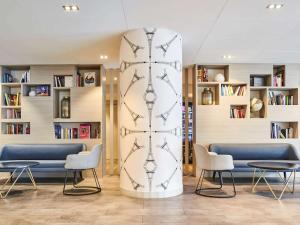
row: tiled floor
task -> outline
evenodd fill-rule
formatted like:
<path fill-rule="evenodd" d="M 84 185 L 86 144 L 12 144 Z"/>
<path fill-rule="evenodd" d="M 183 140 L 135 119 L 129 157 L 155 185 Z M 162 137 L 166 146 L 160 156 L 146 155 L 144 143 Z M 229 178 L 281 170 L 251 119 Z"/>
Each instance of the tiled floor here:
<path fill-rule="evenodd" d="M 282 201 L 274 200 L 268 192 L 255 194 L 251 193 L 250 184 L 240 184 L 236 187 L 238 192 L 236 198 L 230 199 L 215 199 L 198 196 L 193 193 L 195 181 L 193 177 L 184 177 L 184 194 L 176 197 L 165 199 L 147 200 L 130 198 L 120 195 L 119 188 L 119 179 L 116 175 L 112 177 L 106 177 L 102 180 L 103 192 L 99 194 L 79 197 L 67 196 L 62 196 L 62 185 L 38 185 L 38 191 L 33 191 L 29 190 L 9 196 L 7 199 L 0 201 L 0 224 L 11 225 L 48 224 L 64 225 L 75 224 L 95 225 L 108 224 L 124 225 L 151 224 L 179 225 L 188 224 L 192 225 L 205 224 L 262 224 L 266 225 L 277 224 L 283 225 L 296 224 L 300 224 L 300 183 L 294 195 L 286 194 Z M 266 187 L 261 185 L 258 190 L 266 190 Z M 278 184 L 276 188 L 280 187 Z"/>

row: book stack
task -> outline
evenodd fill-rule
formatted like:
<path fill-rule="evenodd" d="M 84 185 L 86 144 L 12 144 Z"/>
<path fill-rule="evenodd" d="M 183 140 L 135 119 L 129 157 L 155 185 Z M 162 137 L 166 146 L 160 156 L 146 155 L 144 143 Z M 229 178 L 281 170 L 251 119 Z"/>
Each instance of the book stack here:
<path fill-rule="evenodd" d="M 278 69 L 274 75 L 273 76 L 273 86 L 278 87 L 280 87 L 284 86 L 284 76 L 283 78 L 284 70 L 282 69 Z"/>
<path fill-rule="evenodd" d="M 208 72 L 207 68 L 203 67 L 202 67 L 198 70 L 198 74 L 197 78 L 198 82 L 208 82 Z"/>
<path fill-rule="evenodd" d="M 221 95 L 224 96 L 244 96 L 246 92 L 246 86 L 238 86 L 234 87 L 231 85 L 222 85 L 221 88 Z"/>
<path fill-rule="evenodd" d="M 55 125 L 54 130 L 55 128 L 55 138 L 58 139 L 83 139 L 100 138 L 100 129 L 97 127 L 94 128 L 92 132 L 92 125 L 89 123 L 84 123 L 86 124 L 81 124 L 80 123 L 79 128 L 71 128 L 61 127 L 63 126 L 59 124 Z"/>
<path fill-rule="evenodd" d="M 282 93 L 276 95 L 273 91 L 270 91 L 269 94 L 269 105 L 294 105 L 294 96 L 292 95 L 285 95 Z"/>
<path fill-rule="evenodd" d="M 264 76 L 254 75 L 253 74 L 250 78 L 250 86 L 258 87 L 265 86 L 266 86 L 266 80 Z"/>
<path fill-rule="evenodd" d="M 277 123 L 271 123 L 271 138 L 274 139 L 282 139 L 293 138 L 293 128 L 291 127 L 282 129 Z"/>
<path fill-rule="evenodd" d="M 54 75 L 54 87 L 72 87 L 73 85 L 73 76 L 71 75 Z"/>
<path fill-rule="evenodd" d="M 25 71 L 22 75 L 21 78 L 20 82 L 21 80 L 21 83 L 26 83 L 30 82 L 30 72 L 29 71 Z"/>
<path fill-rule="evenodd" d="M 20 93 L 14 94 L 5 93 L 4 96 L 5 96 L 4 101 L 5 106 L 20 106 Z"/>
<path fill-rule="evenodd" d="M 21 117 L 21 110 L 19 109 L 7 109 L 6 112 L 6 119 L 20 119 Z"/>
<path fill-rule="evenodd" d="M 13 83 L 13 76 L 9 73 L 4 73 L 3 76 L 3 83 Z"/>
<path fill-rule="evenodd" d="M 58 139 L 78 139 L 78 129 L 76 128 L 64 128 L 60 125 L 55 125 L 55 138 Z"/>
<path fill-rule="evenodd" d="M 24 124 L 20 123 L 9 123 L 7 124 L 6 125 L 6 134 L 30 134 L 30 128 L 29 124 L 25 124 L 25 127 Z"/>
<path fill-rule="evenodd" d="M 79 87 L 83 87 L 84 85 L 84 76 L 78 71 L 77 70 L 76 81 L 76 86 Z"/>
<path fill-rule="evenodd" d="M 235 106 L 231 108 L 230 113 L 230 118 L 245 118 L 246 116 L 246 107 L 240 106 Z"/>

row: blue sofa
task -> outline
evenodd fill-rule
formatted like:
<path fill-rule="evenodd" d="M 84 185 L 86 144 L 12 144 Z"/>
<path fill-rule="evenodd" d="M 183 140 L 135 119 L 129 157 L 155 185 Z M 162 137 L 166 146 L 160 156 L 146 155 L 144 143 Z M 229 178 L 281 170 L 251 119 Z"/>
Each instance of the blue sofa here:
<path fill-rule="evenodd" d="M 234 168 L 233 172 L 248 172 L 253 171 L 253 168 L 247 166 L 247 163 L 253 161 L 260 161 L 258 160 L 266 161 L 270 160 L 275 161 L 289 161 L 293 162 L 300 163 L 300 158 L 296 149 L 293 145 L 285 143 L 274 143 L 270 144 L 211 144 L 209 147 L 209 151 L 214 152 L 218 154 L 224 154 L 233 156 Z"/>
<path fill-rule="evenodd" d="M 31 169 L 35 177 L 47 177 L 47 173 L 60 174 L 65 171 L 64 165 L 67 155 L 72 154 L 77 154 L 82 151 L 86 150 L 86 146 L 83 144 L 8 144 L 3 146 L 0 152 L 0 161 L 21 160 L 25 160 L 38 161 L 40 164 L 36 166 Z M 6 171 L 0 170 L 1 173 Z"/>

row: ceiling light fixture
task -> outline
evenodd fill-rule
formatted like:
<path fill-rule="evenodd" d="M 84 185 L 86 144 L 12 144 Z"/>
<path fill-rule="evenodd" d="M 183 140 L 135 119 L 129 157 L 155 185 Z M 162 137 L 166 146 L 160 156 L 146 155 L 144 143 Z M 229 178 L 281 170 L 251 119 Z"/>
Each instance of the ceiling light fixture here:
<path fill-rule="evenodd" d="M 108 59 L 108 56 L 106 55 L 100 55 L 100 59 Z"/>
<path fill-rule="evenodd" d="M 79 11 L 79 9 L 78 5 L 64 5 L 62 6 L 65 11 L 68 12 L 75 12 Z"/>
<path fill-rule="evenodd" d="M 230 55 L 224 55 L 223 58 L 226 59 L 231 59 L 233 57 Z"/>
<path fill-rule="evenodd" d="M 279 9 L 283 7 L 283 4 L 270 4 L 265 7 L 268 9 L 272 9 L 270 10 L 275 9 Z"/>

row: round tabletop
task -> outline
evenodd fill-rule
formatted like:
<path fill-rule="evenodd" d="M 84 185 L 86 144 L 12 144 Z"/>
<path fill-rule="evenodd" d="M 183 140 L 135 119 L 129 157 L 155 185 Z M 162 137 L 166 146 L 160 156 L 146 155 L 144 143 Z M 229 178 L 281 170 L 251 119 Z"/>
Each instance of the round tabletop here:
<path fill-rule="evenodd" d="M 274 162 L 260 161 L 256 161 L 254 162 L 250 162 L 246 164 L 250 167 L 252 167 L 261 169 L 276 170 L 294 170 L 300 167 L 298 165 L 294 163 L 284 162 Z"/>
<path fill-rule="evenodd" d="M 10 169 L 23 168 L 36 166 L 40 164 L 39 162 L 35 161 L 1 161 L 0 164 L 0 169 Z"/>

